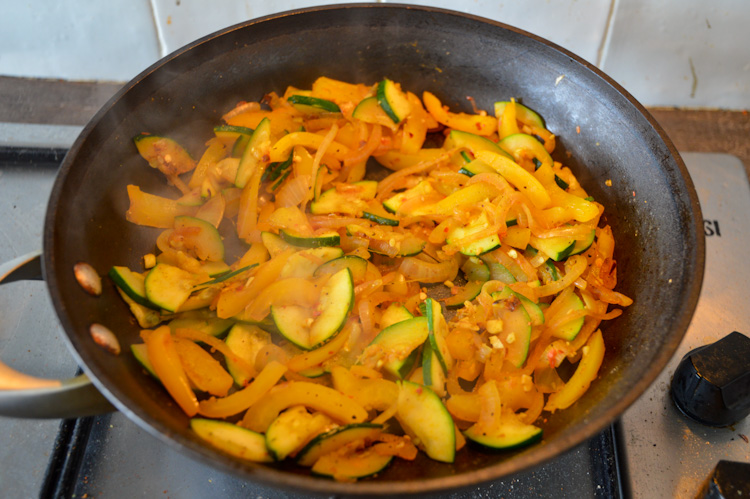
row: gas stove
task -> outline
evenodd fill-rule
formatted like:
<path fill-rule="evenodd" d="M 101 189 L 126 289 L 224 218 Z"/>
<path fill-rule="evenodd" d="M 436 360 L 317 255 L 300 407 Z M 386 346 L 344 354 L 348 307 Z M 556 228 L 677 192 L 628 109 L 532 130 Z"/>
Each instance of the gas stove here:
<path fill-rule="evenodd" d="M 695 497 L 706 479 L 720 460 L 750 462 L 750 421 L 746 420 L 727 428 L 710 428 L 691 421 L 676 409 L 669 396 L 670 380 L 680 359 L 693 348 L 715 341 L 736 330 L 750 335 L 750 318 L 745 309 L 744 283 L 750 282 L 750 269 L 742 259 L 750 242 L 750 185 L 741 162 L 736 157 L 720 154 L 684 153 L 684 159 L 696 185 L 703 210 L 707 247 L 706 272 L 702 294 L 691 326 L 676 355 L 656 382 L 620 419 L 596 437 L 565 454 L 528 471 L 472 489 L 444 495 L 451 498 L 528 497 Z M 301 497 L 294 493 L 257 485 L 189 459 L 143 430 L 119 412 L 74 420 L 30 421 L 0 418 L 0 489 L 5 497 L 131 497 L 135 496 L 194 497 Z M 36 142 L 29 147 L 0 147 L 0 212 L 5 214 L 0 223 L 0 261 L 6 261 L 40 248 L 45 205 L 68 138 L 75 135 L 66 129 L 47 145 Z M 78 369 L 64 345 L 64 334 L 50 305 L 43 282 L 22 282 L 0 287 L 0 313 L 3 329 L 0 339 L 0 359 L 25 372 L 46 377 L 70 378 Z"/>

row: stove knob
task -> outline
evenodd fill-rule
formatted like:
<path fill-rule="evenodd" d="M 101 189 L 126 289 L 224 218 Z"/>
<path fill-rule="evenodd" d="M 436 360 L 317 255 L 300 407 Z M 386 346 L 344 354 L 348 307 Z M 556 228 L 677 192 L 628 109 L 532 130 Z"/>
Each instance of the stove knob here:
<path fill-rule="evenodd" d="M 699 499 L 724 499 L 745 498 L 750 496 L 750 463 L 727 461 L 721 460 L 718 464 L 711 475 L 703 486 L 697 497 Z"/>
<path fill-rule="evenodd" d="M 693 350 L 683 358 L 674 374 L 671 386 L 671 394 L 674 402 L 681 411 L 692 419 L 709 426 L 726 426 L 739 421 L 750 414 L 750 339 L 736 331 L 716 342 Z"/>

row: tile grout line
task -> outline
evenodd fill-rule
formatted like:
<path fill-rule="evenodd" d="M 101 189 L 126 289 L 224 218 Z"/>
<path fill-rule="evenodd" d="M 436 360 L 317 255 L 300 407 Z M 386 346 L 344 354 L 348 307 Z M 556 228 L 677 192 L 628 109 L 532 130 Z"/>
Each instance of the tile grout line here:
<path fill-rule="evenodd" d="M 153 22 L 156 32 L 157 38 L 159 45 L 159 57 L 162 58 L 167 55 L 167 44 L 165 40 L 163 31 L 160 26 L 158 22 L 156 0 L 149 0 Z"/>
<path fill-rule="evenodd" d="M 598 47 L 597 56 L 596 67 L 602 70 L 602 64 L 605 56 L 605 52 L 608 44 L 608 40 L 611 34 L 613 22 L 614 22 L 616 7 L 619 0 L 610 0 L 610 4 L 607 19 L 599 48 Z"/>

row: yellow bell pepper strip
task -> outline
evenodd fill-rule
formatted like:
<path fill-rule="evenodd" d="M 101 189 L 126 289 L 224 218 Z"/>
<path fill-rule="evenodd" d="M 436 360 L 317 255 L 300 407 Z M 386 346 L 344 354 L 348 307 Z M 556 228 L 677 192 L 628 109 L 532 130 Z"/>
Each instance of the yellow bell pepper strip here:
<path fill-rule="evenodd" d="M 478 421 L 481 409 L 481 398 L 477 392 L 467 394 L 458 394 L 452 395 L 446 402 L 446 407 L 451 414 L 456 418 L 464 421 L 473 422 Z"/>
<path fill-rule="evenodd" d="M 182 365 L 189 380 L 200 390 L 216 396 L 223 397 L 227 395 L 233 383 L 232 377 L 213 356 L 194 342 L 184 338 L 174 337 L 173 341 Z"/>
<path fill-rule="evenodd" d="M 567 212 L 571 214 L 574 219 L 580 222 L 588 222 L 600 215 L 599 207 L 594 203 L 586 200 L 578 196 L 565 192 L 559 187 L 555 185 L 548 188 L 551 200 L 553 206 L 563 207 Z"/>
<path fill-rule="evenodd" d="M 256 228 L 258 217 L 258 199 L 261 181 L 267 165 L 267 163 L 261 163 L 253 173 L 247 183 L 243 188 L 240 198 L 237 225 L 237 234 L 242 239 L 249 239 Z"/>
<path fill-rule="evenodd" d="M 450 128 L 485 136 L 491 135 L 497 131 L 497 119 L 491 116 L 475 115 L 464 113 L 455 113 L 449 112 L 435 95 L 427 91 L 423 92 L 423 101 L 428 112 L 440 123 Z"/>
<path fill-rule="evenodd" d="M 385 411 L 392 407 L 398 397 L 398 386 L 392 381 L 381 378 L 364 379 L 353 375 L 349 370 L 341 366 L 334 366 L 331 370 L 332 379 L 334 387 L 344 394 L 351 397 L 364 408 L 368 410 L 374 409 L 380 411 Z"/>
<path fill-rule="evenodd" d="M 198 412 L 205 416 L 213 418 L 223 418 L 232 416 L 241 412 L 254 405 L 266 395 L 269 391 L 281 378 L 287 370 L 287 367 L 276 361 L 270 361 L 255 378 L 253 381 L 242 389 L 228 396 L 221 398 L 212 397 L 206 400 L 201 401 L 199 405 Z"/>
<path fill-rule="evenodd" d="M 316 149 L 320 148 L 325 138 L 323 135 L 309 132 L 294 132 L 284 136 L 273 145 L 270 152 L 270 162 L 282 162 L 286 160 L 295 146 L 302 146 L 311 149 Z M 343 160 L 352 153 L 346 146 L 333 140 L 328 146 L 327 153 L 339 160 Z"/>
<path fill-rule="evenodd" d="M 271 306 L 285 306 L 294 305 L 312 309 L 319 300 L 322 286 L 318 283 L 305 278 L 289 278 L 276 281 L 261 291 L 244 312 L 237 316 L 238 320 L 261 321 L 270 313 Z"/>
<path fill-rule="evenodd" d="M 544 408 L 547 411 L 553 412 L 559 409 L 565 409 L 569 407 L 584 394 L 593 380 L 597 377 L 605 352 L 605 348 L 602 336 L 601 330 L 597 330 L 589 339 L 586 345 L 582 350 L 583 354 L 574 374 L 564 386 L 557 392 L 551 394 Z"/>
<path fill-rule="evenodd" d="M 506 104 L 501 115 L 496 117 L 499 119 L 498 132 L 500 139 L 502 139 L 508 136 L 519 133 L 519 129 L 516 120 L 516 108 L 515 101 L 512 100 Z"/>
<path fill-rule="evenodd" d="M 370 93 L 370 87 L 362 84 L 353 84 L 326 77 L 320 77 L 312 84 L 312 96 L 332 101 L 340 105 L 345 102 L 350 103 L 358 103 Z"/>
<path fill-rule="evenodd" d="M 477 158 L 490 166 L 494 169 L 510 183 L 529 198 L 536 208 L 541 209 L 546 208 L 550 205 L 551 201 L 549 194 L 542 184 L 530 173 L 525 170 L 519 165 L 511 160 L 498 154 L 486 151 L 481 151 L 477 153 Z"/>
<path fill-rule="evenodd" d="M 273 460 L 267 448 L 264 436 L 240 427 L 232 423 L 201 418 L 193 418 L 190 422 L 190 428 L 201 438 L 213 446 L 238 458 L 255 462 L 272 462 Z"/>
<path fill-rule="evenodd" d="M 140 225 L 159 228 L 172 228 L 174 225 L 174 217 L 184 215 L 194 215 L 199 207 L 179 205 L 177 201 L 144 192 L 136 185 L 127 185 L 127 191 L 130 202 L 130 206 L 126 213 L 126 219 L 131 222 Z"/>
<path fill-rule="evenodd" d="M 567 287 L 572 285 L 583 273 L 586 269 L 587 265 L 586 258 L 581 255 L 576 255 L 569 258 L 565 265 L 565 275 L 558 280 L 540 286 L 535 289 L 537 297 L 542 297 L 555 295 Z"/>
<path fill-rule="evenodd" d="M 400 147 L 400 152 L 407 154 L 416 154 L 422 147 L 426 138 L 428 127 L 428 121 L 434 121 L 428 113 L 426 113 L 418 97 L 412 93 L 408 91 L 407 99 L 411 108 L 411 112 L 404 122 L 402 130 L 402 139 Z"/>
<path fill-rule="evenodd" d="M 321 412 L 339 422 L 348 424 L 366 421 L 368 417 L 367 411 L 360 405 L 350 398 L 331 388 L 316 383 L 299 381 L 301 382 L 289 382 L 276 388 L 260 401 L 249 408 L 240 424 L 254 431 L 265 432 L 269 425 L 283 410 L 296 405 L 303 405 Z"/>
<path fill-rule="evenodd" d="M 226 146 L 219 138 L 213 138 L 208 141 L 208 146 L 198 163 L 192 175 L 188 185 L 191 189 L 200 188 L 207 175 L 226 154 Z"/>
<path fill-rule="evenodd" d="M 395 150 L 391 150 L 381 155 L 374 157 L 377 162 L 388 169 L 395 171 L 414 166 L 424 162 L 437 161 L 444 152 L 442 149 L 421 149 L 412 155 Z"/>
<path fill-rule="evenodd" d="M 197 414 L 199 405 L 196 396 L 191 388 L 186 374 L 181 364 L 179 355 L 174 343 L 170 328 L 166 326 L 162 326 L 152 331 L 144 331 L 143 338 L 147 348 L 148 357 L 158 377 L 168 392 L 186 414 L 191 417 Z"/>
<path fill-rule="evenodd" d="M 282 252 L 272 259 L 260 265 L 255 273 L 252 281 L 248 284 L 242 282 L 222 288 L 221 292 L 218 299 L 216 311 L 218 317 L 223 319 L 231 317 L 238 314 L 243 311 L 248 304 L 264 289 L 276 280 L 287 261 L 290 255 L 294 253 L 294 249 L 290 248 Z"/>
<path fill-rule="evenodd" d="M 432 215 L 451 215 L 457 207 L 464 206 L 475 206 L 484 201 L 495 197 L 500 193 L 497 189 L 488 183 L 474 183 L 451 194 L 434 204 L 413 210 L 409 215 L 413 216 Z"/>
<path fill-rule="evenodd" d="M 348 323 L 334 339 L 317 349 L 299 354 L 293 357 L 287 362 L 287 366 L 290 371 L 299 372 L 322 365 L 327 360 L 331 358 L 345 346 L 349 338 L 351 329 L 350 323 Z"/>

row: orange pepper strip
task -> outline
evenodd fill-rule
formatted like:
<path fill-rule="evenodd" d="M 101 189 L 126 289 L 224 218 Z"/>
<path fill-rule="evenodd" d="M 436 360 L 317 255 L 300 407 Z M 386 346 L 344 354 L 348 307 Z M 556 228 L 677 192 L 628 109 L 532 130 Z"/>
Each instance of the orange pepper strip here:
<path fill-rule="evenodd" d="M 292 247 L 280 253 L 272 259 L 262 264 L 258 267 L 253 279 L 249 284 L 234 286 L 228 286 L 223 288 L 218 300 L 216 312 L 218 317 L 224 319 L 234 316 L 243 311 L 248 304 L 257 297 L 260 292 L 276 280 L 290 255 L 296 252 Z"/>
<path fill-rule="evenodd" d="M 184 338 L 174 337 L 173 341 L 183 367 L 188 378 L 199 390 L 204 391 L 216 396 L 226 396 L 233 383 L 233 378 L 211 354 L 194 342 Z"/>
<path fill-rule="evenodd" d="M 127 191 L 130 202 L 130 206 L 126 213 L 126 219 L 131 222 L 140 225 L 161 228 L 170 228 L 174 227 L 174 217 L 182 215 L 194 215 L 197 210 L 197 207 L 183 206 L 179 205 L 177 201 L 159 196 L 150 194 L 143 192 L 137 185 L 127 185 Z"/>
<path fill-rule="evenodd" d="M 201 342 L 206 344 L 213 349 L 218 351 L 242 369 L 248 372 L 255 372 L 254 367 L 236 354 L 228 347 L 224 341 L 220 340 L 213 336 L 195 329 L 183 328 L 177 328 L 174 333 L 176 337 L 190 340 L 196 342 Z"/>
<path fill-rule="evenodd" d="M 231 416 L 237 414 L 250 407 L 263 397 L 281 378 L 287 370 L 286 366 L 276 361 L 269 362 L 253 381 L 244 388 L 226 397 L 218 399 L 214 397 L 200 402 L 199 407 L 199 412 L 203 415 L 214 418 L 222 418 Z"/>
<path fill-rule="evenodd" d="M 256 298 L 248 307 L 243 316 L 255 321 L 260 321 L 268 315 L 271 306 L 285 306 L 294 305 L 311 308 L 318 302 L 320 295 L 320 290 L 322 286 L 307 279 L 301 278 L 289 278 L 277 281 L 271 284 L 258 294 Z"/>
<path fill-rule="evenodd" d="M 239 425 L 258 432 L 265 432 L 273 420 L 284 410 L 295 405 L 302 405 L 324 413 L 333 419 L 341 423 L 354 423 L 366 421 L 368 417 L 367 411 L 352 399 L 332 388 L 309 382 L 290 382 L 280 385 L 248 410 Z"/>
<path fill-rule="evenodd" d="M 180 362 L 179 356 L 173 341 L 170 328 L 166 326 L 162 326 L 142 336 L 147 347 L 148 357 L 158 377 L 168 392 L 186 414 L 191 417 L 198 413 L 198 401 L 190 386 L 187 376 Z"/>
<path fill-rule="evenodd" d="M 344 328 L 334 339 L 317 349 L 299 354 L 293 357 L 287 362 L 287 366 L 290 371 L 299 372 L 321 365 L 325 361 L 332 357 L 345 346 L 350 334 L 351 327 L 348 322 Z"/>
<path fill-rule="evenodd" d="M 266 167 L 266 163 L 261 163 L 252 175 L 250 180 L 243 189 L 240 199 L 240 203 L 237 224 L 237 228 L 238 236 L 242 239 L 247 239 L 256 229 L 258 214 L 258 199 L 261 181 L 264 172 Z"/>
<path fill-rule="evenodd" d="M 435 95 L 426 91 L 423 94 L 423 100 L 426 109 L 435 120 L 444 125 L 451 128 L 483 136 L 488 136 L 493 134 L 497 129 L 498 120 L 495 117 L 483 115 L 476 115 L 464 113 L 455 113 L 449 112 Z"/>
<path fill-rule="evenodd" d="M 553 412 L 559 409 L 565 409 L 569 407 L 584 394 L 593 380 L 597 377 L 599 369 L 603 360 L 605 349 L 603 340 L 601 330 L 597 330 L 589 339 L 587 343 L 583 348 L 583 356 L 577 367 L 575 372 L 568 382 L 557 392 L 551 394 L 544 408 L 547 411 Z"/>

